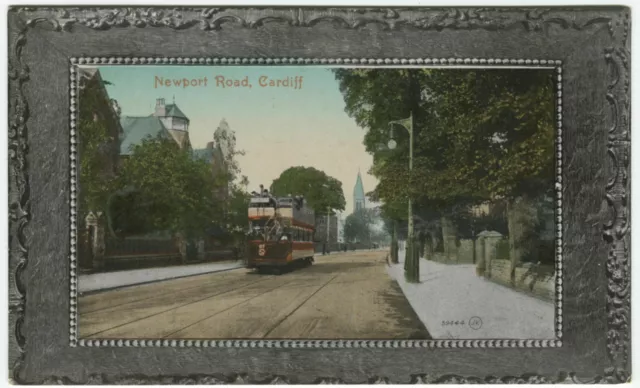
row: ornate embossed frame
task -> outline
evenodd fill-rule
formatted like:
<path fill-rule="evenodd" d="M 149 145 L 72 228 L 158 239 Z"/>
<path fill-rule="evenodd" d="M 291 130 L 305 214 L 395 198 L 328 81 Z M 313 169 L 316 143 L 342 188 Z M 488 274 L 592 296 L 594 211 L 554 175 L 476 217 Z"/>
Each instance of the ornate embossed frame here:
<path fill-rule="evenodd" d="M 108 9 L 15 7 L 9 11 L 10 325 L 10 368 L 14 381 L 22 383 L 247 383 L 276 382 L 302 383 L 427 382 L 624 382 L 630 378 L 630 231 L 629 227 L 630 77 L 629 9 L 621 7 L 593 8 L 461 9 L 195 8 Z M 148 341 L 129 347 L 117 341 L 93 345 L 76 343 L 74 289 L 75 221 L 71 211 L 75 198 L 74 180 L 73 93 L 74 66 L 79 63 L 116 63 L 163 62 L 173 57 L 176 64 L 195 61 L 248 64 L 268 64 L 277 57 L 298 64 L 342 62 L 373 64 L 389 59 L 394 63 L 420 63 L 420 57 L 439 64 L 464 64 L 466 60 L 491 65 L 543 59 L 561 65 L 561 141 L 556 144 L 562 171 L 560 192 L 563 278 L 559 281 L 562 339 L 547 347 L 522 348 L 520 341 L 479 341 L 471 349 L 455 341 L 437 341 L 430 345 L 412 341 L 343 341 L 336 343 L 317 341 L 260 341 L 260 347 L 249 341 L 206 341 L 197 343 Z"/>

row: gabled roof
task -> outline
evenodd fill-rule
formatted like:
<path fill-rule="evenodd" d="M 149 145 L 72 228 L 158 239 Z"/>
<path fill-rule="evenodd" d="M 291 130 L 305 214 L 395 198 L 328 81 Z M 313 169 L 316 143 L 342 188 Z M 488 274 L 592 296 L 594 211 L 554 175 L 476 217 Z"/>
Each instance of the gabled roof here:
<path fill-rule="evenodd" d="M 194 160 L 203 160 L 208 163 L 212 163 L 215 160 L 217 164 L 221 162 L 220 158 L 221 158 L 220 150 L 212 147 L 205 147 L 207 148 L 195 149 L 192 150 L 192 156 Z"/>
<path fill-rule="evenodd" d="M 180 110 L 176 104 L 167 104 L 165 107 L 166 111 L 165 116 L 176 117 L 184 119 L 188 121 L 188 119 L 186 115 Z"/>
<path fill-rule="evenodd" d="M 121 143 L 120 154 L 123 155 L 129 155 L 132 153 L 131 148 L 132 145 L 138 145 L 142 143 L 142 140 L 149 136 L 151 137 L 155 137 L 159 135 L 164 136 L 170 136 L 158 117 L 152 116 L 139 117 L 123 116 L 121 119 L 121 125 L 123 129 L 123 138 Z"/>

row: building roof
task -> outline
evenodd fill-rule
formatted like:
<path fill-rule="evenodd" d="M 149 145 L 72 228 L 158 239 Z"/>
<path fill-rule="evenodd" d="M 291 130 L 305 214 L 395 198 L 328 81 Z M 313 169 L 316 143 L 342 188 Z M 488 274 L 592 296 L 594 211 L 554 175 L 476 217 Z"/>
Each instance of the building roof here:
<path fill-rule="evenodd" d="M 180 110 L 176 104 L 167 104 L 165 107 L 166 111 L 165 116 L 182 118 L 188 121 L 188 119 L 186 115 Z"/>
<path fill-rule="evenodd" d="M 131 146 L 141 144 L 142 140 L 148 137 L 165 136 L 169 135 L 166 129 L 158 117 L 152 116 L 139 117 L 123 116 L 120 121 L 123 129 L 123 138 L 121 143 L 120 154 L 123 155 L 129 155 L 132 153 Z"/>
<path fill-rule="evenodd" d="M 194 160 L 203 160 L 208 163 L 216 162 L 217 163 L 222 163 L 221 156 L 221 151 L 209 145 L 205 148 L 197 149 L 192 149 L 192 156 Z"/>
<path fill-rule="evenodd" d="M 365 193 L 362 181 L 360 172 L 358 172 L 356 183 L 354 187 L 354 199 L 359 200 L 365 200 Z"/>
<path fill-rule="evenodd" d="M 194 160 L 203 160 L 209 163 L 212 162 L 214 155 L 214 150 L 210 148 L 204 148 L 202 149 L 193 149 L 192 151 L 192 155 Z"/>

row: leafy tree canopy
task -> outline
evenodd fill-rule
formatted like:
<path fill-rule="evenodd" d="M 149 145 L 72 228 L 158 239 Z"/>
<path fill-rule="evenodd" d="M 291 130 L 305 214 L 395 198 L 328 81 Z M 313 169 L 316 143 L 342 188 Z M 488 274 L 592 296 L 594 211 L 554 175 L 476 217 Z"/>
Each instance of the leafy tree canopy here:
<path fill-rule="evenodd" d="M 373 210 L 364 208 L 365 209 L 360 209 L 351 214 L 345 219 L 344 230 L 344 237 L 347 242 L 371 242 L 373 232 L 372 228 L 375 222 L 376 216 Z"/>
<path fill-rule="evenodd" d="M 300 195 L 305 197 L 310 207 L 314 209 L 316 215 L 321 214 L 327 214 L 328 209 L 335 211 L 341 211 L 345 209 L 346 203 L 341 182 L 323 172 L 312 167 L 303 167 L 299 166 L 292 167 L 282 172 L 279 177 L 272 182 L 270 189 L 275 196 Z"/>
<path fill-rule="evenodd" d="M 103 86 L 98 77 L 83 78 L 80 91 L 79 122 L 78 126 L 80 142 L 79 149 L 80 153 L 79 168 L 81 186 L 80 191 L 80 213 L 84 215 L 89 211 L 105 211 L 109 194 L 114 188 L 116 172 L 115 168 L 119 154 L 119 128 L 118 118 L 111 108 L 111 102 L 104 93 Z"/>
<path fill-rule="evenodd" d="M 140 145 L 133 146 L 133 153 L 123 161 L 118 178 L 119 187 L 128 194 L 136 202 L 135 216 L 145 221 L 145 230 L 169 230 L 193 236 L 204 234 L 213 224 L 213 220 L 220 218 L 221 204 L 214 200 L 214 191 L 219 189 L 212 173 L 210 165 L 201 160 L 193 160 L 190 153 L 179 148 L 172 139 L 160 136 L 155 138 L 145 138 Z M 126 208 L 114 209 L 114 219 L 125 220 L 113 228 L 131 232 L 131 223 L 127 223 Z"/>
<path fill-rule="evenodd" d="M 339 69 L 334 71 L 346 104 L 345 111 L 365 130 L 364 145 L 375 160 L 370 172 L 380 180 L 375 192 L 383 205 L 383 216 L 402 220 L 402 210 L 408 198 L 413 199 L 415 212 L 423 221 L 466 212 L 469 206 L 497 198 L 509 198 L 540 193 L 553 188 L 553 129 L 554 95 L 553 72 L 549 70 L 406 69 Z M 409 132 L 397 125 L 389 128 L 389 122 L 406 118 L 411 114 L 413 118 L 414 147 L 413 170 L 409 171 Z M 389 150 L 385 146 L 392 136 L 398 144 L 397 150 Z"/>

